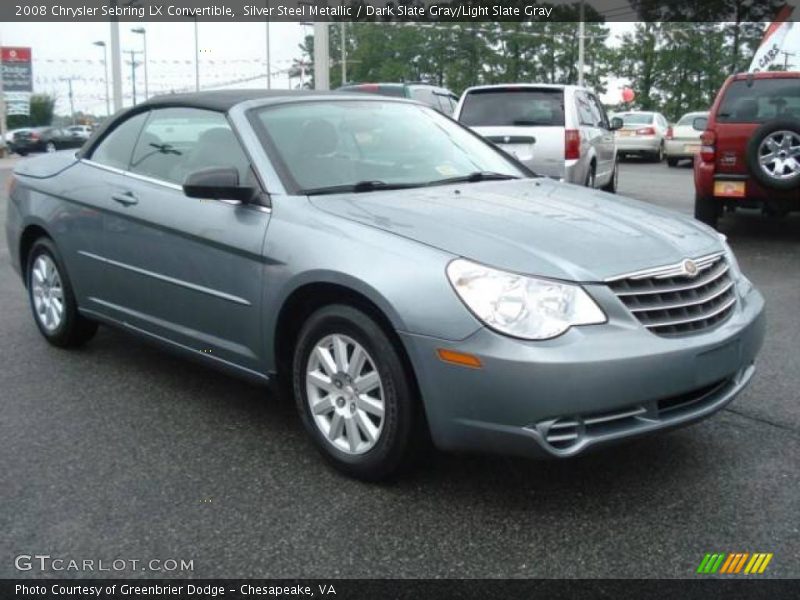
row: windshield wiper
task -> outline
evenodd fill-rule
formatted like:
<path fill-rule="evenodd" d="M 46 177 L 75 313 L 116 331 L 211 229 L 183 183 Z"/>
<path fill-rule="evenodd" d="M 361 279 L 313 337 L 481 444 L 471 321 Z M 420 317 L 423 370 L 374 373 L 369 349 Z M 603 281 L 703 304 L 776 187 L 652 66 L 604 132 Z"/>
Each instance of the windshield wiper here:
<path fill-rule="evenodd" d="M 512 120 L 512 125 L 519 126 L 549 126 L 554 124 L 550 121 L 541 121 L 522 119 Z"/>
<path fill-rule="evenodd" d="M 357 193 L 384 190 L 394 190 L 420 187 L 424 184 L 416 183 L 389 183 L 378 180 L 366 180 L 351 184 L 346 184 L 305 189 L 301 189 L 299 192 L 306 195 L 319 195 L 343 193 Z"/>
<path fill-rule="evenodd" d="M 438 185 L 445 185 L 453 183 L 460 183 L 464 182 L 471 183 L 485 181 L 501 180 L 520 179 L 520 177 L 513 175 L 488 171 L 476 171 L 467 175 L 455 177 L 432 181 L 428 183 L 429 186 Z"/>

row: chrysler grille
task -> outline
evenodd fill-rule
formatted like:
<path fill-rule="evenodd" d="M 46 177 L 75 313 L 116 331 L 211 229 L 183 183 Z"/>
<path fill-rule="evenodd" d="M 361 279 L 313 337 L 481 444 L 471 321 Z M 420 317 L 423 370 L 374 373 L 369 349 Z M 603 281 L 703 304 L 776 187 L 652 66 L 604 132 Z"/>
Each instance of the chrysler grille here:
<path fill-rule="evenodd" d="M 693 261 L 697 271 L 693 276 L 687 275 L 681 265 L 652 270 L 615 279 L 608 282 L 611 289 L 646 328 L 656 334 L 664 336 L 677 336 L 701 332 L 726 320 L 734 311 L 736 300 L 735 286 L 724 255 L 718 254 Z"/>

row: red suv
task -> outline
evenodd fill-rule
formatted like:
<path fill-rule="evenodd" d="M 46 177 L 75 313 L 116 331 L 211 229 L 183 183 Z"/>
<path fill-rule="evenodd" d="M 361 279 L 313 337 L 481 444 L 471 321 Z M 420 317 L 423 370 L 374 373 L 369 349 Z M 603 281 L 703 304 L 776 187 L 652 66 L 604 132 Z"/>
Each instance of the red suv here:
<path fill-rule="evenodd" d="M 702 117 L 695 119 L 694 128 L 702 131 L 700 153 L 694 158 L 695 195 L 695 218 L 715 227 L 724 207 L 731 211 L 737 208 L 760 208 L 769 214 L 783 215 L 800 209 L 800 72 L 760 72 L 731 76 L 722 86 L 711 109 L 708 119 Z"/>

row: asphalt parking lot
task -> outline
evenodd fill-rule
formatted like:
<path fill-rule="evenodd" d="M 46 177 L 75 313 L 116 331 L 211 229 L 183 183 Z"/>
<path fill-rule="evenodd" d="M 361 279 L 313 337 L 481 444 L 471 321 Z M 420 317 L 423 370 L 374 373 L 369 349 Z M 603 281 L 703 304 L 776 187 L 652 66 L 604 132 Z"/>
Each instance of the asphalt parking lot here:
<path fill-rule="evenodd" d="M 435 455 L 420 471 L 392 485 L 368 485 L 345 479 L 325 466 L 308 442 L 291 405 L 260 388 L 181 359 L 106 328 L 81 351 L 64 352 L 46 345 L 29 314 L 23 287 L 10 266 L 4 240 L 0 245 L 0 418 L 0 578 L 42 575 L 14 570 L 14 556 L 40 553 L 72 559 L 193 559 L 194 569 L 179 576 L 217 577 L 692 577 L 705 552 L 774 552 L 766 577 L 800 578 L 800 215 L 778 221 L 751 214 L 726 217 L 721 224 L 745 271 L 768 299 L 768 334 L 753 383 L 733 404 L 712 418 L 694 426 L 566 462 L 534 462 L 500 457 Z M 620 193 L 691 214 L 693 195 L 691 169 L 632 162 L 622 164 Z M 0 200 L 0 231 L 4 230 L 6 198 Z M 119 576 L 160 576 L 126 569 Z M 0 190 L 9 171 L 6 163 L 0 166 Z"/>

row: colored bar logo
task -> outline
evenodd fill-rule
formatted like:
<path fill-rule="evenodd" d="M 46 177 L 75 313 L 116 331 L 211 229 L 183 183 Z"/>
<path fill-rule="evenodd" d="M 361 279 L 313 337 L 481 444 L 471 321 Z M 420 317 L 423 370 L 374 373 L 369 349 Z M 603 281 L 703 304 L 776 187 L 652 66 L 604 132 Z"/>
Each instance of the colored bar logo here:
<path fill-rule="evenodd" d="M 706 553 L 697 569 L 696 573 L 701 574 L 759 574 L 764 573 L 773 556 L 773 553 Z"/>

